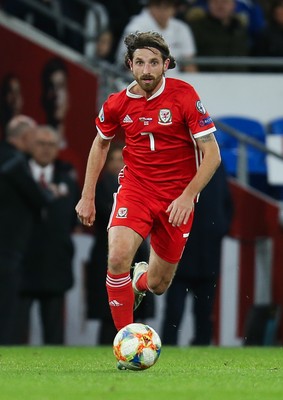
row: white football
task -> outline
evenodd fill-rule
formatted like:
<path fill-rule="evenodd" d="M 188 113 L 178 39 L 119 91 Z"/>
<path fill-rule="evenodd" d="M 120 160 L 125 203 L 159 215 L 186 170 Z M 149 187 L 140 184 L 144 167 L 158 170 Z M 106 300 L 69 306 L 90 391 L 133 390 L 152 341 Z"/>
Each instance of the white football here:
<path fill-rule="evenodd" d="M 118 363 L 118 368 L 122 369 L 139 370 L 143 370 L 149 368 L 155 364 L 159 357 L 161 350 L 161 341 L 159 336 L 155 330 L 149 326 L 141 323 L 132 323 L 121 329 L 116 335 L 113 342 L 113 351 Z"/>

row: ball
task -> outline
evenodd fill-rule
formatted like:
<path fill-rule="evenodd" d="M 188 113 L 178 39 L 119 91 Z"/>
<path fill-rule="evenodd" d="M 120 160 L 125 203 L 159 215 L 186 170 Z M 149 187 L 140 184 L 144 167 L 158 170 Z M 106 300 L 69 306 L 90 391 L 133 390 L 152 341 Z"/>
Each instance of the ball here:
<path fill-rule="evenodd" d="M 132 323 L 121 329 L 116 335 L 113 342 L 113 351 L 118 363 L 118 369 L 126 369 L 138 371 L 147 369 L 154 365 L 160 356 L 161 348 L 161 341 L 159 336 L 155 330 L 149 326 L 141 323 Z"/>

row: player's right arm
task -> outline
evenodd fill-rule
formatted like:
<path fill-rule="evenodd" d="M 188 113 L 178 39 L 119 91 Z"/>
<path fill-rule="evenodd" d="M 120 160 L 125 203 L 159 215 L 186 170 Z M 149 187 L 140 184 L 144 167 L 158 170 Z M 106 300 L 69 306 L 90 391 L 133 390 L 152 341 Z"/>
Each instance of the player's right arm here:
<path fill-rule="evenodd" d="M 75 209 L 79 218 L 83 225 L 91 226 L 95 219 L 95 190 L 98 178 L 105 163 L 111 140 L 107 140 L 102 138 L 98 133 L 93 142 L 88 158 L 87 164 L 84 184 L 80 201 L 78 203 Z"/>

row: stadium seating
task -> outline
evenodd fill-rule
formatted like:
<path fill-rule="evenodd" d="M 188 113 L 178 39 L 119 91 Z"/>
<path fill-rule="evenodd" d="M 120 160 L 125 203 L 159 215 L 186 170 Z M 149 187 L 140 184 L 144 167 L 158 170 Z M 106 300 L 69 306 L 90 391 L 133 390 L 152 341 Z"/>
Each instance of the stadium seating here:
<path fill-rule="evenodd" d="M 265 139 L 266 133 L 264 125 L 259 121 L 251 118 L 238 116 L 226 116 L 222 117 L 216 118 L 216 126 L 218 121 L 231 127 L 242 133 L 247 135 L 257 140 L 263 144 L 265 144 Z M 219 144 L 222 157 L 224 163 L 228 172 L 233 175 L 236 175 L 237 163 L 239 152 L 239 141 L 228 133 L 218 128 L 216 135 Z M 247 146 L 248 168 L 248 172 L 251 174 L 266 174 L 266 167 L 265 154 L 259 150 L 250 145 Z"/>
<path fill-rule="evenodd" d="M 273 134 L 283 134 L 283 117 L 279 117 L 279 118 L 274 119 L 269 122 L 267 130 L 268 130 L 268 133 Z"/>
<path fill-rule="evenodd" d="M 268 135 L 283 135 L 283 117 L 279 117 L 270 121 L 267 126 L 267 131 Z M 283 185 L 276 184 L 275 188 L 276 192 L 275 196 L 279 201 L 283 201 Z M 282 167 L 277 160 L 276 166 L 273 164 L 276 169 L 276 173 L 279 169 L 280 172 Z M 270 159 L 269 162 L 271 162 Z"/>

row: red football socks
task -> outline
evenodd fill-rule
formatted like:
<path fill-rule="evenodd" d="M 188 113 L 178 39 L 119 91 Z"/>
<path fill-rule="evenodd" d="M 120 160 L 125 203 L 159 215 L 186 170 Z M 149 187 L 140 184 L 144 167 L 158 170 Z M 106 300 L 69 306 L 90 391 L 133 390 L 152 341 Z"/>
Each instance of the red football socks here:
<path fill-rule="evenodd" d="M 147 272 L 143 273 L 137 281 L 136 284 L 136 288 L 140 291 L 147 291 L 149 290 L 147 282 Z"/>
<path fill-rule="evenodd" d="M 114 323 L 117 330 L 119 330 L 129 324 L 133 322 L 134 293 L 132 287 L 132 283 L 130 273 L 127 272 L 122 274 L 117 275 L 111 274 L 108 270 L 106 281 L 106 286 L 108 295 L 108 299 L 111 312 Z"/>

